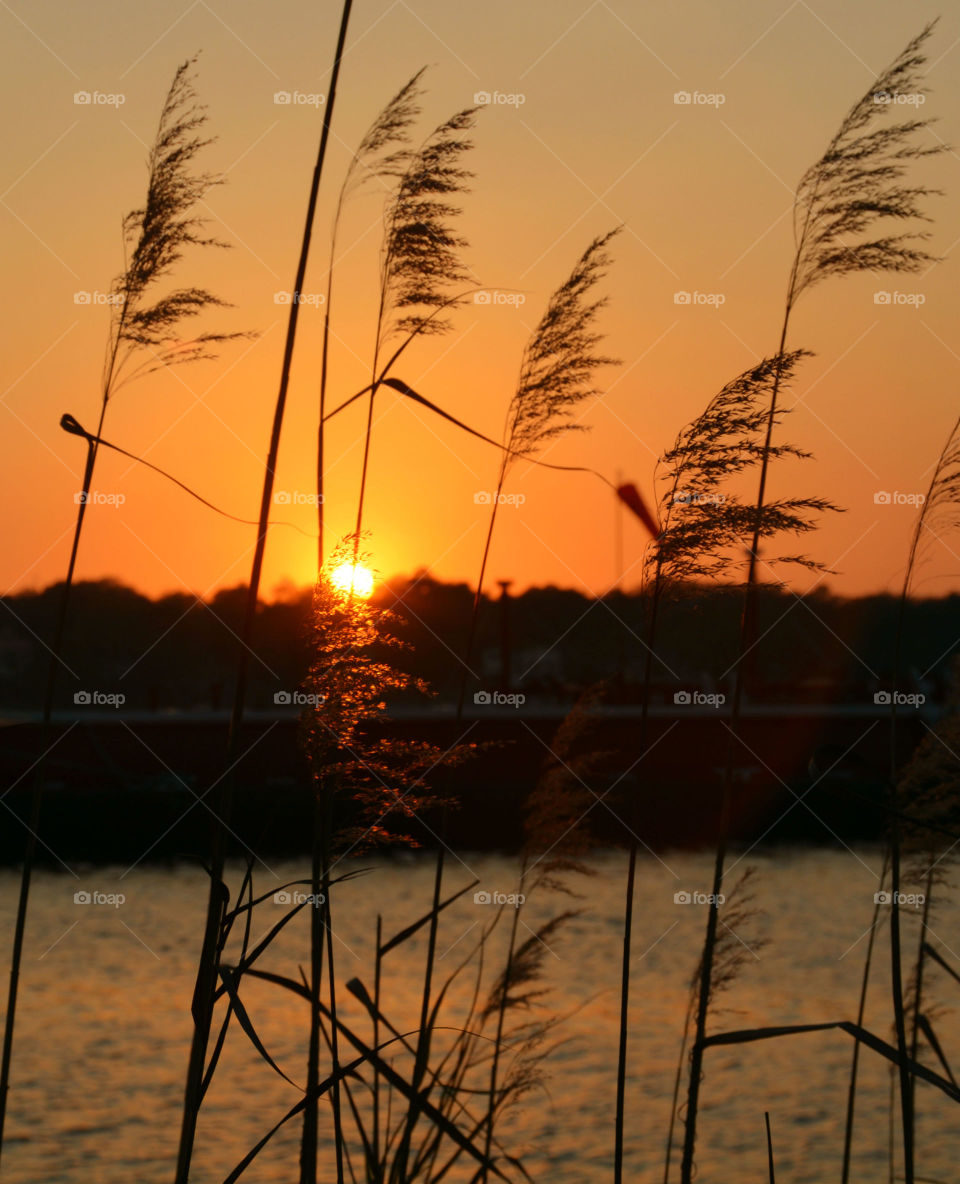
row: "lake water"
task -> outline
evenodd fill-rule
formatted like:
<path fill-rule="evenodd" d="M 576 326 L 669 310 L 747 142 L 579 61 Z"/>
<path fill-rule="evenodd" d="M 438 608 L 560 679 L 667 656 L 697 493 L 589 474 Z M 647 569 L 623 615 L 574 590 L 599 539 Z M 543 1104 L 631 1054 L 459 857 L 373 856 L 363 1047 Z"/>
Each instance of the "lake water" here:
<path fill-rule="evenodd" d="M 206 891 L 202 869 L 141 867 L 37 874 L 31 902 L 4 1164 L 7 1184 L 152 1184 L 172 1180 L 190 1027 L 189 1006 Z M 570 1015 L 555 1034 L 565 1040 L 547 1059 L 545 1082 L 526 1096 L 501 1133 L 507 1151 L 522 1157 L 533 1180 L 561 1184 L 611 1180 L 624 855 L 614 852 L 591 859 L 594 876 L 575 879 L 579 912 L 543 950 L 549 1009 Z M 711 1030 L 853 1019 L 881 857 L 877 850 L 785 851 L 753 858 L 757 915 L 736 927 L 745 963 L 713 1013 Z M 698 1141 L 698 1181 L 766 1181 L 764 1110 L 770 1111 L 778 1179 L 798 1184 L 839 1180 L 851 1037 L 832 1031 L 708 1051 Z M 705 905 L 674 902 L 676 891 L 709 892 L 710 856 L 669 853 L 642 861 L 637 893 L 626 1179 L 643 1183 L 661 1180 L 671 1095 L 690 983 L 703 933 Z M 298 1099 L 296 1090 L 274 1074 L 235 1027 L 202 1115 L 193 1178 L 200 1184 L 222 1181 L 250 1146 Z M 381 912 L 385 937 L 403 928 L 429 907 L 433 872 L 431 859 L 357 862 L 371 872 L 336 889 L 334 923 L 338 981 L 358 977 L 371 987 L 375 918 Z M 302 1001 L 273 985 L 249 983 L 243 993 L 251 1018 L 278 1064 L 296 1081 L 303 1080 L 306 1010 Z M 887 1180 L 889 1064 L 863 1051 L 853 1178 L 860 1184 Z M 922 1082 L 917 1088 L 918 1177 L 954 1180 L 959 1112 L 946 1096 Z M 391 952 L 385 966 L 383 1008 L 400 1031 L 416 1028 L 424 947 L 419 938 Z M 444 914 L 440 933 L 441 971 L 463 957 L 495 906 L 474 901 L 472 890 Z M 517 863 L 501 857 L 464 855 L 448 862 L 446 882 L 452 890 L 476 878 L 490 892 L 516 893 Z M 253 1184 L 288 1184 L 297 1178 L 298 1128 L 294 1120 L 243 1177 Z M 295 977 L 308 958 L 306 909 L 263 958 L 263 968 Z M 947 1012 L 935 1021 L 946 1056 L 956 1064 L 960 1026 L 951 1008 L 957 987 L 941 969 L 931 969 L 928 999 Z M 884 929 L 868 1006 L 867 1028 L 889 1040 L 891 1024 Z M 932 915 L 929 940 L 958 971 L 960 910 L 945 898 Z M 556 893 L 533 893 L 521 912 L 520 938 L 570 902 Z M 6 974 L 18 877 L 8 870 L 0 875 L 3 970 Z M 305 874 L 302 865 L 257 867 L 258 895 Z M 270 900 L 256 909 L 254 940 L 281 916 L 283 907 Z M 452 990 L 445 1023 L 463 1018 L 468 981 Z M 345 1016 L 367 1038 L 359 1004 L 341 990 Z M 906 949 L 912 957 L 920 928 L 916 915 L 905 919 Z M 491 968 L 510 919 L 509 912 L 487 956 Z M 104 894 L 100 903 L 74 903 L 77 891 Z"/>

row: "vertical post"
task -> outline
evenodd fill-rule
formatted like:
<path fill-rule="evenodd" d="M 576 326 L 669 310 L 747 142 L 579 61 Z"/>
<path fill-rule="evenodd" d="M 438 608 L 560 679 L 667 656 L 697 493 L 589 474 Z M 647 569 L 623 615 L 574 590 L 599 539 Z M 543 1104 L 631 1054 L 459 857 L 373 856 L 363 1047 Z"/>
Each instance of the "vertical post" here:
<path fill-rule="evenodd" d="M 511 623 L 510 616 L 511 612 L 509 590 L 513 580 L 498 580 L 497 583 L 501 590 L 500 603 L 500 689 L 505 694 L 509 694 L 511 690 L 512 678 L 511 655 Z"/>

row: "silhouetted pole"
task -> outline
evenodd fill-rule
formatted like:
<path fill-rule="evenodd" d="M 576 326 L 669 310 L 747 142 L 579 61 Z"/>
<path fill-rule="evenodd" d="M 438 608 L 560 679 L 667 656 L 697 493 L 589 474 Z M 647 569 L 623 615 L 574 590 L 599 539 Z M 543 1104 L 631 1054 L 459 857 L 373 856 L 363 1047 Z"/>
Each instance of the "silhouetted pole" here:
<path fill-rule="evenodd" d="M 620 497 L 615 492 L 614 499 L 614 581 L 612 590 L 620 590 L 624 572 L 623 529 L 623 503 Z M 618 469 L 615 476 L 615 482 L 618 489 L 623 483 L 622 474 Z"/>
<path fill-rule="evenodd" d="M 513 582 L 512 580 L 497 580 L 501 592 L 499 603 L 500 607 L 500 677 L 501 691 L 506 694 L 510 693 L 512 681 L 511 658 L 511 641 L 510 602 L 509 589 Z"/>

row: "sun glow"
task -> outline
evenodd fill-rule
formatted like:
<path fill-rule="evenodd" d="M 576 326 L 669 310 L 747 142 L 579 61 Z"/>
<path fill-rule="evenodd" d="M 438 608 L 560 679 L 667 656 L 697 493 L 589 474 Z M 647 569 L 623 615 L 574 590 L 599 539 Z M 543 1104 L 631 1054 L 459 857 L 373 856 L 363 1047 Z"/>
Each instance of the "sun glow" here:
<path fill-rule="evenodd" d="M 362 565 L 354 565 L 350 563 L 343 563 L 333 570 L 330 578 L 333 587 L 344 594 L 348 594 L 352 591 L 354 595 L 366 599 L 373 593 L 374 579 L 372 572 Z"/>

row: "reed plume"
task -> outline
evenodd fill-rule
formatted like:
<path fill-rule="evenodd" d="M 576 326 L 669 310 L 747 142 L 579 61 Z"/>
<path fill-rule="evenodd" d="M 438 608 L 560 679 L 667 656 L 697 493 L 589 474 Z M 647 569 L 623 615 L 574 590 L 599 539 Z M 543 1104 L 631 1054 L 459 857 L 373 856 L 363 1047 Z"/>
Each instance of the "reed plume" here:
<path fill-rule="evenodd" d="M 472 175 L 462 164 L 462 158 L 474 146 L 468 136 L 475 123 L 476 108 L 461 110 L 436 128 L 417 151 L 394 159 L 394 166 L 405 160 L 405 166 L 386 202 L 380 264 L 380 287 L 357 513 L 356 535 L 361 533 L 368 471 L 375 395 L 391 367 L 412 341 L 422 336 L 445 333 L 452 326 L 448 316 L 460 302 L 470 277 L 459 256 L 468 243 L 453 227 L 462 210 L 455 203 L 457 196 L 466 192 Z M 385 345 L 399 336 L 400 342 L 384 362 Z"/>
<path fill-rule="evenodd" d="M 331 231 L 330 255 L 324 303 L 324 323 L 322 340 L 317 458 L 318 524 L 318 572 L 324 567 L 324 429 L 329 373 L 329 343 L 338 242 L 343 212 L 348 199 L 374 183 L 387 187 L 399 183 L 410 160 L 409 142 L 411 130 L 421 111 L 419 104 L 422 93 L 420 82 L 425 69 L 421 69 L 395 94 L 378 115 L 365 134 L 351 160 L 339 194 Z"/>
<path fill-rule="evenodd" d="M 109 403 L 121 387 L 139 377 L 168 366 L 213 357 L 218 346 L 248 334 L 207 331 L 181 341 L 181 326 L 212 307 L 226 307 L 226 303 L 204 288 L 183 288 L 161 295 L 156 291 L 191 247 L 226 246 L 207 233 L 195 209 L 211 186 L 220 182 L 219 176 L 195 171 L 196 156 L 213 141 L 202 136 L 207 117 L 194 89 L 195 56 L 178 67 L 162 108 L 157 133 L 149 155 L 147 192 L 143 207 L 129 212 L 122 224 L 127 261 L 124 269 L 111 286 L 111 320 L 101 381 L 97 432 L 85 435 L 87 451 L 69 560 L 58 609 L 42 713 L 39 759 L 35 765 L 28 832 L 15 926 L 0 1076 L 0 1151 L 2 1146 L 26 913 L 41 813 L 44 767 L 68 614 L 80 544 L 99 445 Z"/>
<path fill-rule="evenodd" d="M 580 258 L 567 281 L 555 291 L 523 354 L 517 388 L 508 408 L 500 471 L 485 543 L 464 653 L 456 719 L 462 719 L 484 580 L 499 499 L 510 461 L 516 458 L 532 459 L 540 447 L 571 426 L 575 407 L 594 393 L 593 370 L 613 361 L 595 352 L 601 337 L 595 329 L 595 319 L 606 300 L 591 300 L 592 290 L 611 263 L 605 247 L 617 230 L 594 240 Z M 429 1049 L 429 1034 L 426 1023 L 436 940 L 436 923 L 441 895 L 444 863 L 443 844 L 438 849 L 434 886 L 433 913 L 428 949 L 421 1029 L 423 1046 L 420 1071 L 424 1070 Z"/>
<path fill-rule="evenodd" d="M 933 1017 L 922 1012 L 923 987 L 929 946 L 925 938 L 935 888 L 944 885 L 953 845 L 937 855 L 937 837 L 956 830 L 960 817 L 957 802 L 958 783 L 954 766 L 956 745 L 960 740 L 955 703 L 939 726 L 925 737 L 903 774 L 897 768 L 897 692 L 899 684 L 905 611 L 915 573 L 930 542 L 960 525 L 960 418 L 950 432 L 938 458 L 914 527 L 899 601 L 895 643 L 893 690 L 890 700 L 890 796 L 889 853 L 891 868 L 891 922 L 895 1024 L 900 1049 L 907 1050 L 907 1017 L 910 1013 L 909 1060 L 916 1062 L 921 1028 L 924 1023 L 928 1044 L 935 1050 L 939 1047 L 931 1026 Z M 920 936 L 911 981 L 905 996 L 900 985 L 900 936 L 901 849 L 921 852 L 910 876 L 925 890 Z M 904 1128 L 904 1155 L 912 1174 L 915 1118 L 914 1110 L 915 1082 L 907 1073 L 902 1052 L 900 1067 L 900 1083 Z M 906 822 L 899 816 L 905 810 Z"/>
<path fill-rule="evenodd" d="M 902 775 L 907 779 L 903 787 L 898 783 L 902 773 L 897 768 L 897 695 L 890 695 L 889 811 L 888 842 L 883 868 L 891 872 L 891 949 L 895 1022 L 901 1054 L 900 1073 L 901 1112 L 905 1129 L 904 1153 L 912 1173 L 914 1084 L 903 1063 L 907 1045 L 907 1004 L 903 993 L 899 934 L 901 877 L 901 834 L 900 803 L 907 800 L 922 811 L 930 807 L 929 767 L 936 764 L 928 742 L 923 742 L 914 761 Z M 893 685 L 896 692 L 900 673 L 905 611 L 916 569 L 922 561 L 927 544 L 941 531 L 955 527 L 960 516 L 960 419 L 954 425 L 940 453 L 912 533 L 899 600 L 894 640 Z M 847 1184 L 850 1171 L 858 1068 L 859 1046 L 855 1045 L 851 1066 L 845 1132 L 842 1184 Z M 913 975 L 914 1007 L 909 1059 L 916 1062 L 919 1003 L 923 984 L 925 949 L 922 935 Z M 862 976 L 860 1018 L 867 989 L 873 944 L 872 933 Z M 935 831 L 927 831 L 927 839 L 934 839 Z M 932 896 L 933 879 L 926 897 Z M 915 827 L 912 842 L 916 842 Z"/>
<path fill-rule="evenodd" d="M 808 351 L 797 350 L 785 355 L 764 359 L 723 386 L 700 415 L 680 431 L 673 445 L 657 461 L 654 478 L 658 501 L 659 530 L 646 552 L 644 574 L 649 596 L 639 746 L 642 754 L 648 747 L 649 702 L 658 624 L 664 600 L 735 574 L 757 525 L 757 510 L 737 492 L 738 481 L 762 464 L 765 455 L 775 458 L 809 459 L 810 454 L 789 441 L 764 447 L 769 400 L 773 383 L 789 384 Z M 615 1181 L 622 1179 L 625 1096 L 634 892 L 638 851 L 634 810 L 630 819 L 621 983 L 620 1032 L 615 1130 Z M 820 496 L 780 498 L 764 505 L 759 523 L 759 536 L 768 541 L 784 536 L 802 536 L 815 528 L 817 516 L 839 508 Z M 819 562 L 803 554 L 784 554 L 769 562 L 822 570 Z M 786 412 L 779 407 L 775 413 L 778 423 Z"/>
<path fill-rule="evenodd" d="M 548 948 L 546 938 L 577 914 L 571 910 L 558 915 L 524 942 L 518 944 L 521 913 L 528 896 L 540 888 L 575 896 L 567 881 L 570 874 L 594 875 L 584 857 L 594 844 L 588 821 L 591 808 L 599 800 L 589 783 L 603 757 L 587 742 L 594 723 L 594 712 L 603 694 L 599 686 L 585 692 L 566 716 L 551 741 L 541 773 L 525 807 L 523 851 L 504 969 L 489 999 L 483 1017 L 496 1016 L 496 1028 L 490 1062 L 484 1154 L 491 1157 L 494 1132 L 505 1099 L 518 1092 L 517 1068 L 511 1066 L 501 1082 L 500 1076 L 502 1056 L 507 1047 L 515 1052 L 519 1042 L 525 1054 L 514 1061 L 524 1082 L 524 1091 L 536 1080 L 540 1058 L 531 1058 L 527 1037 L 533 1035 L 537 1045 L 548 1030 L 537 1023 L 505 1036 L 510 1008 L 528 1008 L 546 992 L 542 987 L 530 988 L 541 979 L 543 958 Z"/>
<path fill-rule="evenodd" d="M 540 450 L 566 432 L 586 429 L 575 417 L 584 402 L 599 393 L 595 376 L 599 368 L 619 363 L 597 351 L 603 336 L 596 327 L 598 313 L 607 305 L 606 297 L 594 298 L 594 290 L 613 261 L 606 247 L 620 231 L 619 227 L 593 240 L 583 252 L 566 281 L 554 291 L 540 320 L 523 351 L 517 385 L 507 410 L 500 464 L 464 653 L 458 714 L 462 714 L 467 679 L 472 662 L 479 608 L 499 502 L 510 466 L 517 459 L 534 459 Z"/>
<path fill-rule="evenodd" d="M 801 178 L 794 202 L 795 251 L 789 275 L 777 357 L 784 357 L 794 304 L 806 290 L 831 277 L 865 271 L 914 272 L 935 261 L 920 245 L 927 237 L 926 231 L 906 229 L 896 233 L 882 233 L 892 220 L 898 227 L 913 221 L 929 221 L 923 206 L 934 190 L 905 183 L 908 169 L 918 160 L 942 151 L 944 145 L 924 146 L 919 139 L 931 121 L 912 118 L 897 121 L 890 113 L 900 108 L 894 97 L 922 92 L 920 71 L 925 62 L 924 47 L 934 27 L 929 25 L 913 39 L 850 110 L 822 156 Z M 776 421 L 781 374 L 777 373 L 771 386 L 763 452 L 760 465 L 755 519 L 750 546 L 739 652 L 731 706 L 732 742 L 738 731 L 743 687 L 743 660 L 753 646 L 757 570 L 773 432 Z M 900 1072 L 907 1184 L 913 1184 L 909 1128 L 909 1090 L 899 971 L 898 915 L 894 908 L 891 915 L 894 1007 L 897 1013 L 901 1059 Z M 711 906 L 708 915 L 694 1054 L 703 1046 L 712 951 L 716 935 L 716 908 Z M 700 1074 L 691 1074 L 681 1179 L 683 1184 L 691 1184 Z M 732 767 L 728 760 L 713 891 L 716 895 L 722 882 Z"/>
<path fill-rule="evenodd" d="M 280 374 L 264 468 L 257 531 L 237 655 L 236 675 L 226 751 L 225 771 L 217 781 L 210 855 L 210 880 L 205 921 L 192 1006 L 194 1024 L 187 1070 L 175 1184 L 188 1184 L 198 1118 L 204 1092 L 208 1041 L 213 1019 L 222 950 L 223 894 L 228 892 L 224 880 L 227 821 L 231 815 L 235 772 L 238 761 L 249 669 L 276 468 L 289 385 L 302 291 L 309 255 L 313 225 L 353 0 L 343 0 L 330 82 L 314 168 L 309 189 L 305 221 L 291 296 Z M 342 1179 L 342 1164 L 338 1162 L 338 1184 Z"/>
<path fill-rule="evenodd" d="M 718 933 L 714 951 L 714 962 L 711 984 L 710 1006 L 714 1006 L 718 997 L 731 987 L 742 970 L 769 942 L 765 937 L 749 932 L 754 923 L 762 914 L 754 905 L 757 873 L 755 867 L 747 867 L 733 887 L 728 898 L 717 906 L 722 918 L 722 931 Z M 686 1050 L 691 1025 L 696 1014 L 698 1002 L 698 989 L 702 974 L 702 956 L 690 982 L 689 999 L 682 1035 L 680 1053 L 674 1084 L 664 1166 L 664 1184 L 669 1184 L 678 1103 Z M 740 935 L 749 933 L 749 945 Z M 691 1049 L 690 1059 L 692 1067 L 694 1049 Z"/>
<path fill-rule="evenodd" d="M 810 453 L 789 441 L 763 448 L 771 387 L 776 380 L 784 387 L 794 379 L 798 365 L 810 352 L 798 349 L 786 355 L 766 358 L 725 385 L 701 414 L 680 432 L 675 442 L 658 460 L 654 480 L 659 490 L 660 532 L 647 550 L 646 567 L 655 596 L 665 587 L 679 590 L 697 582 L 728 578 L 743 562 L 739 559 L 756 526 L 756 511 L 729 483 L 762 463 L 765 454 L 770 459 L 810 459 Z M 828 500 L 817 496 L 780 498 L 766 503 L 760 516 L 759 537 L 769 540 L 784 534 L 803 535 L 815 529 L 817 515 L 839 508 Z M 767 561 L 771 564 L 793 564 L 821 572 L 824 565 L 804 554 L 784 554 Z M 776 422 L 781 423 L 785 409 L 777 407 Z"/>
<path fill-rule="evenodd" d="M 196 156 L 213 141 L 199 135 L 206 121 L 205 108 L 198 103 L 193 83 L 194 57 L 178 69 L 163 108 L 157 134 L 148 159 L 149 179 L 145 205 L 128 213 L 123 223 L 124 240 L 129 262 L 111 287 L 112 329 L 106 359 L 103 386 L 104 404 L 128 381 L 166 366 L 215 357 L 215 348 L 226 342 L 250 335 L 243 333 L 204 332 L 185 340 L 181 335 L 181 326 L 212 306 L 228 307 L 227 303 L 204 288 L 186 287 L 159 296 L 154 289 L 171 273 L 189 247 L 227 248 L 228 244 L 205 232 L 206 221 L 193 212 L 211 188 L 223 182 L 218 175 L 191 171 Z"/>
<path fill-rule="evenodd" d="M 420 839 L 408 829 L 425 811 L 453 802 L 449 796 L 430 789 L 425 781 L 429 772 L 458 764 L 476 752 L 472 744 L 459 744 L 444 749 L 426 742 L 394 740 L 375 735 L 370 726 L 388 717 L 388 700 L 407 694 L 430 695 L 428 684 L 396 667 L 390 655 L 406 647 L 394 630 L 398 618 L 390 610 L 343 591 L 332 583 L 329 572 L 352 561 L 356 541 L 350 536 L 335 548 L 315 590 L 310 626 L 310 667 L 303 686 L 311 705 L 301 718 L 301 741 L 317 785 L 330 785 L 353 800 L 357 817 L 337 832 L 337 841 L 355 851 L 384 843 L 420 846 Z"/>

